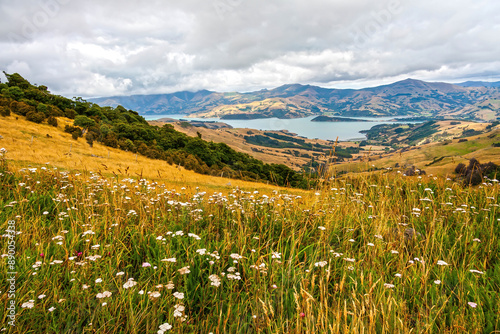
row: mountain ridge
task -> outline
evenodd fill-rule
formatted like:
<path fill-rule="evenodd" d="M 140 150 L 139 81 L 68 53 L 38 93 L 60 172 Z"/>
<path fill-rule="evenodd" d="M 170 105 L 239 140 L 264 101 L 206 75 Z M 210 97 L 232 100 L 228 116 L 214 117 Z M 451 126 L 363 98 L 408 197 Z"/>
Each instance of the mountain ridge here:
<path fill-rule="evenodd" d="M 403 115 L 443 117 L 453 115 L 471 119 L 483 120 L 494 119 L 500 115 L 500 110 L 495 103 L 490 103 L 495 108 L 490 108 L 491 112 L 485 113 L 483 105 L 486 101 L 500 99 L 500 88 L 493 83 L 486 85 L 464 83 L 460 85 L 443 82 L 428 82 L 409 78 L 389 84 L 359 89 L 346 89 L 326 88 L 312 85 L 294 84 L 287 84 L 271 89 L 243 93 L 235 92 L 218 92 L 202 90 L 196 92 L 184 91 L 167 94 L 116 96 L 89 99 L 89 101 L 102 105 L 115 107 L 119 105 L 138 111 L 141 115 L 158 115 L 183 114 L 200 117 L 263 118 L 273 117 L 284 118 L 292 118 L 326 114 L 340 116 L 399 116 Z"/>

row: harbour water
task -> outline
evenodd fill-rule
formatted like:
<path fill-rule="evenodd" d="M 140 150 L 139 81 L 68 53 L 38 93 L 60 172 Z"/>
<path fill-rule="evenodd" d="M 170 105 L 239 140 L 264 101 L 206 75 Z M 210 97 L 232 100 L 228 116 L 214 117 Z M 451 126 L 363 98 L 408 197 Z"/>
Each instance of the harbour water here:
<path fill-rule="evenodd" d="M 288 119 L 268 118 L 245 120 L 222 120 L 218 118 L 189 118 L 183 114 L 177 114 L 173 115 L 163 115 L 145 116 L 146 120 L 154 120 L 162 118 L 184 119 L 189 120 L 222 122 L 230 125 L 234 128 L 245 128 L 263 130 L 287 130 L 300 136 L 312 139 L 337 140 L 343 141 L 352 140 L 362 140 L 366 138 L 360 131 L 367 130 L 376 125 L 381 124 L 392 124 L 395 117 L 375 118 L 369 118 L 349 117 L 352 119 L 366 120 L 368 122 L 355 122 L 351 121 L 341 122 L 312 122 L 311 120 L 317 116 L 312 116 L 301 118 Z"/>

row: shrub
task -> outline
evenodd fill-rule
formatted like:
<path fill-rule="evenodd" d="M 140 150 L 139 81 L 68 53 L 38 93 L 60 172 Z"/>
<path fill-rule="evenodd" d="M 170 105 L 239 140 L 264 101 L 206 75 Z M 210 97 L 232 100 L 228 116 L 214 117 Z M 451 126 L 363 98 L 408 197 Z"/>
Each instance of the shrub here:
<path fill-rule="evenodd" d="M 10 109 L 6 106 L 0 106 L 0 116 L 5 116 L 3 117 L 10 116 Z"/>
<path fill-rule="evenodd" d="M 43 122 L 45 118 L 45 114 L 43 112 L 31 111 L 26 114 L 26 118 L 29 122 L 30 121 L 37 123 L 41 123 Z"/>
<path fill-rule="evenodd" d="M 469 160 L 469 164 L 466 168 L 464 163 L 459 163 L 455 169 L 455 173 L 461 175 L 464 179 L 464 186 L 472 185 L 476 185 L 481 184 L 484 176 L 490 177 L 494 177 L 499 171 L 499 166 L 492 162 L 489 162 L 485 164 L 481 164 L 477 159 L 473 158 Z"/>
<path fill-rule="evenodd" d="M 64 131 L 71 134 L 73 139 L 75 139 L 75 140 L 82 136 L 82 129 L 78 127 L 67 125 L 66 125 Z"/>
<path fill-rule="evenodd" d="M 52 116 L 50 116 L 49 118 L 48 116 L 47 123 L 50 125 L 54 127 L 57 127 L 58 126 L 58 122 L 56 117 Z"/>
<path fill-rule="evenodd" d="M 68 118 L 73 119 L 75 118 L 77 114 L 75 110 L 74 109 L 66 108 L 64 111 L 64 116 Z"/>
<path fill-rule="evenodd" d="M 110 133 L 106 135 L 105 136 L 103 140 L 104 145 L 115 148 L 118 148 L 119 144 L 117 137 L 115 133 Z"/>
<path fill-rule="evenodd" d="M 466 186 L 467 185 L 477 185 L 481 183 L 482 181 L 482 174 L 480 170 L 476 169 L 477 170 L 473 170 L 466 174 L 465 179 Z"/>
<path fill-rule="evenodd" d="M 59 108 L 57 106 L 49 105 L 48 106 L 48 110 L 47 114 L 48 116 L 61 117 L 65 116 L 63 111 Z"/>
<path fill-rule="evenodd" d="M 94 135 L 90 132 L 87 132 L 85 135 L 85 139 L 91 148 L 92 146 L 93 148 L 93 144 L 95 137 L 94 139 Z"/>
<path fill-rule="evenodd" d="M 460 174 L 465 174 L 466 170 L 467 169 L 465 164 L 464 163 L 460 163 L 456 166 L 455 171 L 455 173 Z"/>
<path fill-rule="evenodd" d="M 416 169 L 416 167 L 415 166 L 411 166 L 406 170 L 404 174 L 407 176 L 424 175 L 426 175 L 426 172 L 424 170 Z"/>
<path fill-rule="evenodd" d="M 35 108 L 23 102 L 12 101 L 10 104 L 10 109 L 15 113 L 23 116 L 27 115 L 27 113 L 31 111 L 35 111 Z"/>

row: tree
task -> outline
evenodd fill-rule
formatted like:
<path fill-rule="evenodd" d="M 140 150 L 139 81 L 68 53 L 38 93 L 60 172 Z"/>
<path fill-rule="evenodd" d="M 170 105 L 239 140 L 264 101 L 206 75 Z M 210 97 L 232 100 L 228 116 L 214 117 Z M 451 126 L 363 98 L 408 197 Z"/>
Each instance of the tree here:
<path fill-rule="evenodd" d="M 111 129 L 110 130 L 109 126 L 105 125 L 101 125 L 100 129 L 101 135 L 105 137 L 106 136 L 110 133 Z"/>
<path fill-rule="evenodd" d="M 48 109 L 47 105 L 43 103 L 39 103 L 36 108 L 37 111 L 46 114 L 48 113 Z"/>
<path fill-rule="evenodd" d="M 9 87 L 17 86 L 23 89 L 28 89 L 31 85 L 29 82 L 20 75 L 18 73 L 8 74 L 4 71 L 3 72 L 6 77 L 8 81 L 8 83 L 7 83 Z"/>
<path fill-rule="evenodd" d="M 95 125 L 95 121 L 86 116 L 82 115 L 79 115 L 75 117 L 74 124 L 75 126 L 79 126 L 83 128 L 87 128 L 91 127 Z"/>
<path fill-rule="evenodd" d="M 20 87 L 14 86 L 15 87 L 4 88 L 1 92 L 5 97 L 15 99 L 13 100 L 19 101 L 24 97 L 24 93 Z"/>

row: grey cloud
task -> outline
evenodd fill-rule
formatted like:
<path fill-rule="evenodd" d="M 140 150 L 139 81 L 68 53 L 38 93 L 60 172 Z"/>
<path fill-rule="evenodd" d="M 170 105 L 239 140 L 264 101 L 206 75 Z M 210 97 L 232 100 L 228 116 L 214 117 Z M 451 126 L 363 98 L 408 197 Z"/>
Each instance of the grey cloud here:
<path fill-rule="evenodd" d="M 0 69 L 19 72 L 31 81 L 48 85 L 53 92 L 69 96 L 78 95 L 86 97 L 109 95 L 170 92 L 186 89 L 192 90 L 207 89 L 224 91 L 269 88 L 292 82 L 319 84 L 329 87 L 381 83 L 413 76 L 419 79 L 433 80 L 481 78 L 498 80 L 500 71 L 500 44 L 496 35 L 496 22 L 500 21 L 500 3 L 486 0 L 422 1 L 392 0 L 382 1 L 360 0 L 347 1 L 333 0 L 221 0 L 115 1 L 42 0 L 36 3 L 25 0 L 10 2 L 0 0 L 0 48 Z"/>

